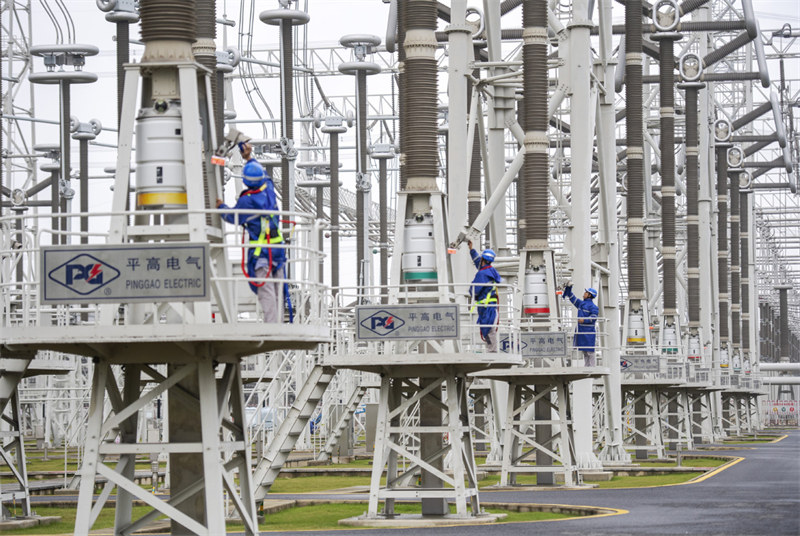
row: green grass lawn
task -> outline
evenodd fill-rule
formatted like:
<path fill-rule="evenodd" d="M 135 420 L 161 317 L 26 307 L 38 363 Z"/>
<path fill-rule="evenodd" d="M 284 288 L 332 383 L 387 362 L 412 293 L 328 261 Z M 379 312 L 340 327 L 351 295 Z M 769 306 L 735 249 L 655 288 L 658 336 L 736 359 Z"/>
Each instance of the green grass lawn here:
<path fill-rule="evenodd" d="M 53 534 L 70 534 L 74 531 L 77 508 L 62 508 L 40 507 L 35 509 L 35 513 L 40 516 L 61 516 L 61 521 L 50 525 L 35 527 L 27 529 L 2 531 L 2 535 L 30 535 Z M 112 528 L 114 525 L 114 512 L 113 508 L 103 508 L 93 529 L 99 529 Z M 149 507 L 133 507 L 133 518 L 135 519 L 142 516 L 151 510 Z"/>
<path fill-rule="evenodd" d="M 358 486 L 369 486 L 370 482 L 370 476 L 316 476 L 289 478 L 280 478 L 276 479 L 270 490 L 271 493 L 293 493 L 314 492 Z M 385 477 L 380 480 L 385 483 Z"/>
<path fill-rule="evenodd" d="M 689 472 L 685 473 L 662 475 L 630 476 L 613 476 L 611 481 L 593 482 L 591 484 L 597 484 L 599 488 L 626 488 L 660 486 L 686 482 L 702 474 L 702 472 Z M 517 477 L 517 485 L 526 486 L 531 486 L 536 485 L 536 475 L 531 475 L 519 474 Z M 500 475 L 490 475 L 479 482 L 480 489 L 499 484 L 500 479 Z"/>
<path fill-rule="evenodd" d="M 730 460 L 725 459 L 707 458 L 682 458 L 681 467 L 717 467 L 729 462 Z M 677 463 L 674 459 L 667 461 L 657 461 L 641 462 L 636 461 L 634 462 L 643 467 L 677 467 Z"/>
<path fill-rule="evenodd" d="M 264 522 L 260 524 L 260 530 L 272 531 L 327 530 L 335 529 L 353 530 L 353 527 L 338 526 L 339 519 L 358 516 L 364 513 L 367 507 L 366 503 L 351 504 L 324 504 L 294 508 L 266 516 Z M 22 535 L 65 534 L 73 533 L 76 515 L 76 508 L 37 508 L 36 513 L 42 516 L 62 516 L 62 521 L 50 525 L 21 530 L 3 531 L 3 534 L 11 536 Z M 512 522 L 535 521 L 570 518 L 574 516 L 549 512 L 511 512 L 498 509 L 487 509 L 492 513 L 505 513 L 509 516 L 500 522 Z M 114 526 L 114 508 L 104 508 L 92 529 L 107 529 Z M 395 510 L 399 514 L 420 514 L 420 504 L 397 504 Z M 149 511 L 148 507 L 134 507 L 133 518 L 136 519 Z M 240 529 L 243 525 L 231 522 L 227 527 L 232 531 Z M 454 506 L 450 510 L 454 512 Z"/>
<path fill-rule="evenodd" d="M 367 503 L 359 504 L 326 504 L 293 508 L 275 514 L 267 515 L 264 523 L 260 524 L 260 529 L 264 531 L 332 530 L 337 529 L 352 531 L 353 527 L 338 526 L 338 520 L 362 515 L 367 509 Z M 492 513 L 507 513 L 508 517 L 499 522 L 511 522 L 536 521 L 574 517 L 566 514 L 560 514 L 548 512 L 528 512 L 522 513 L 512 512 L 496 509 L 487 509 Z M 397 504 L 395 508 L 396 513 L 403 514 L 419 514 L 421 510 L 420 504 Z M 236 530 L 237 525 L 228 525 L 232 530 Z M 452 505 L 450 511 L 455 511 Z"/>
<path fill-rule="evenodd" d="M 703 472 L 689 472 L 687 473 L 682 473 L 663 475 L 625 476 L 615 476 L 609 481 L 597 482 L 599 488 L 604 489 L 660 486 L 684 483 L 703 474 Z"/>
<path fill-rule="evenodd" d="M 757 438 L 740 439 L 730 440 L 723 440 L 723 444 L 730 445 L 737 445 L 759 443 L 770 443 L 775 441 L 776 437 L 759 437 Z"/>

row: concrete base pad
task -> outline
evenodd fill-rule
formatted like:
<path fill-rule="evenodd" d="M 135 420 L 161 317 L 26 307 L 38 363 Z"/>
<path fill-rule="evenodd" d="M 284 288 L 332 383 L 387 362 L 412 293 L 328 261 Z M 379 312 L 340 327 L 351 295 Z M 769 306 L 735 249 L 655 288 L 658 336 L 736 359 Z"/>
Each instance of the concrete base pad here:
<path fill-rule="evenodd" d="M 507 517 L 507 514 L 494 514 L 486 513 L 478 516 L 458 517 L 454 515 L 436 516 L 424 516 L 420 514 L 407 514 L 384 517 L 369 518 L 361 516 L 339 520 L 339 525 L 358 527 L 387 528 L 392 527 L 410 528 L 417 527 L 431 527 L 440 526 L 463 525 L 490 524 Z"/>
<path fill-rule="evenodd" d="M 43 526 L 52 524 L 61 521 L 61 516 L 43 516 L 41 517 L 33 517 L 10 519 L 4 521 L 0 521 L 0 531 L 4 531 L 24 529 L 39 526 Z"/>

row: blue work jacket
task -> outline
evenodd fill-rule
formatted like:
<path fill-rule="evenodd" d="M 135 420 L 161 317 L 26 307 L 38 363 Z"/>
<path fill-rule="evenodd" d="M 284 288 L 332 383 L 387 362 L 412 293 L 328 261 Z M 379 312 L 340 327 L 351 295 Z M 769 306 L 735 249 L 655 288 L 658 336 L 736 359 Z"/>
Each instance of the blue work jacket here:
<path fill-rule="evenodd" d="M 481 258 L 476 250 L 472 249 L 470 251 L 472 259 L 478 271 L 473 279 L 470 291 L 473 298 L 473 303 L 477 305 L 477 322 L 480 326 L 481 335 L 484 339 L 496 323 L 498 315 L 498 295 L 496 285 L 502 281 L 502 278 L 493 266 L 489 265 L 481 267 Z"/>
<path fill-rule="evenodd" d="M 572 303 L 578 310 L 577 317 L 583 321 L 578 323 L 573 342 L 574 347 L 581 351 L 590 352 L 595 352 L 596 336 L 596 323 L 599 312 L 597 305 L 590 299 L 582 300 L 572 294 L 568 297 Z"/>
<path fill-rule="evenodd" d="M 283 243 L 283 239 L 279 227 L 279 219 L 278 215 L 268 216 L 257 213 L 244 213 L 237 214 L 223 213 L 222 218 L 226 221 L 233 224 L 241 225 L 247 230 L 250 245 Z M 268 176 L 265 182 L 260 188 L 244 190 L 240 195 L 233 209 L 259 211 L 278 210 L 276 197 L 272 180 Z M 260 258 L 267 260 L 273 274 L 283 267 L 285 260 L 285 248 L 273 247 L 254 248 L 250 247 L 247 253 L 247 269 L 249 277 L 255 277 L 256 264 Z M 222 209 L 231 209 L 223 203 L 217 208 Z M 251 288 L 254 292 L 258 289 L 251 284 Z"/>

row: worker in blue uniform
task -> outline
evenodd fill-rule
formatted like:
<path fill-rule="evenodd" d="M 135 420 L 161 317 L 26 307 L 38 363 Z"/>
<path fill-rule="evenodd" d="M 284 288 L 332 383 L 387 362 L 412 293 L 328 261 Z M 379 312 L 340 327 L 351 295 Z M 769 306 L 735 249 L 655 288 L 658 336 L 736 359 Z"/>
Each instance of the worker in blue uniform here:
<path fill-rule="evenodd" d="M 577 327 L 573 342 L 573 346 L 584 355 L 584 366 L 591 367 L 596 366 L 595 344 L 596 344 L 596 322 L 598 317 L 599 311 L 598 307 L 592 300 L 597 297 L 597 291 L 593 288 L 586 288 L 582 299 L 578 299 L 572 292 L 572 286 L 569 284 L 564 287 L 562 294 L 562 299 L 567 297 L 578 310 L 577 317 Z"/>
<path fill-rule="evenodd" d="M 477 322 L 480 327 L 481 338 L 486 344 L 489 352 L 498 352 L 498 336 L 497 332 L 498 316 L 498 294 L 497 285 L 503 280 L 492 264 L 496 256 L 493 250 L 487 249 L 480 254 L 472 247 L 472 242 L 468 241 L 471 257 L 478 270 L 473 280 L 470 289 L 473 305 L 473 309 L 477 308 L 478 317 Z"/>
<path fill-rule="evenodd" d="M 285 266 L 285 249 L 273 245 L 284 243 L 278 215 L 266 215 L 261 211 L 278 211 L 278 206 L 273 182 L 262 166 L 255 158 L 251 158 L 252 146 L 243 142 L 239 147 L 243 158 L 246 162 L 242 170 L 243 182 L 246 188 L 240 195 L 233 209 L 255 211 L 235 214 L 224 213 L 220 216 L 227 222 L 243 226 L 249 238 L 246 260 L 242 267 L 252 291 L 256 294 L 263 313 L 264 322 L 278 323 L 283 321 L 284 285 L 279 281 L 272 281 L 280 277 L 279 273 Z M 216 199 L 216 206 L 220 209 L 230 209 L 221 199 Z"/>

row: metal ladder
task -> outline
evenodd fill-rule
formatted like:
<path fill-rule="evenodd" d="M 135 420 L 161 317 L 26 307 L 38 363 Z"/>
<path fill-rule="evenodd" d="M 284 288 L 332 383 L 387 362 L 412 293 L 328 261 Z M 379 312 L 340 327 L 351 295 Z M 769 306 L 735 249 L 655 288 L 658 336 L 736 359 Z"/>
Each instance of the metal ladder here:
<path fill-rule="evenodd" d="M 254 472 L 253 481 L 256 487 L 255 494 L 255 500 L 263 500 L 274 481 L 277 477 L 293 449 L 298 439 L 305 429 L 310 418 L 335 374 L 334 368 L 315 365 L 311 371 L 305 383 L 297 395 L 295 400 L 286 417 L 282 422 L 273 440 L 268 447 L 263 458 L 259 462 Z"/>
<path fill-rule="evenodd" d="M 345 408 L 334 427 L 329 435 L 325 445 L 317 457 L 317 461 L 328 461 L 334 449 L 345 430 L 349 425 L 360 403 L 367 391 L 367 387 L 359 384 L 354 390 Z"/>

